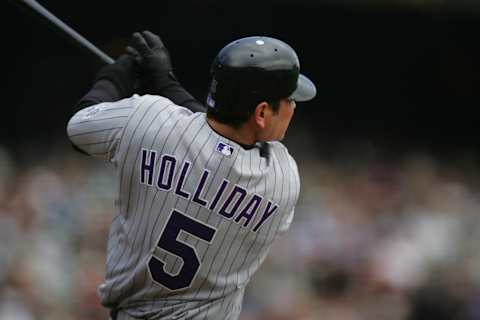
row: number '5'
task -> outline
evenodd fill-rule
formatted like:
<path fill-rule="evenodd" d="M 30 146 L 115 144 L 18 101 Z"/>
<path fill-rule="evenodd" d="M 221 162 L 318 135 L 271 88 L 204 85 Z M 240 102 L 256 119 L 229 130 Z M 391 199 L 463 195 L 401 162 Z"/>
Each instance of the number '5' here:
<path fill-rule="evenodd" d="M 200 267 L 201 263 L 194 247 L 178 240 L 178 236 L 182 230 L 187 233 L 209 243 L 210 243 L 216 233 L 216 229 L 204 224 L 185 215 L 174 209 L 159 239 L 157 246 L 158 247 L 180 258 L 184 262 L 178 274 L 173 274 L 165 270 L 165 263 L 157 257 L 153 255 L 148 262 L 148 266 L 152 280 L 166 287 L 171 290 L 177 290 L 189 287 L 193 281 Z"/>

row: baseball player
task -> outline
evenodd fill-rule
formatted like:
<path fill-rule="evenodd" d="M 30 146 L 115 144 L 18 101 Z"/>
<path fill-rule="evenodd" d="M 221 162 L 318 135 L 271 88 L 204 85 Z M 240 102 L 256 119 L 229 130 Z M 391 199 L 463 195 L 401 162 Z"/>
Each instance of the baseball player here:
<path fill-rule="evenodd" d="M 102 304 L 111 309 L 112 319 L 238 319 L 246 286 L 264 260 L 274 240 L 290 226 L 299 194 L 300 182 L 296 163 L 281 142 L 294 112 L 297 101 L 308 101 L 316 95 L 315 85 L 299 72 L 299 60 L 294 50 L 284 42 L 270 37 L 253 36 L 233 41 L 220 50 L 211 67 L 211 81 L 206 100 L 206 108 L 188 93 L 175 78 L 167 49 L 157 35 L 146 31 L 132 35 L 131 47 L 113 63 L 101 69 L 91 89 L 79 103 L 79 110 L 68 122 L 67 133 L 75 148 L 93 157 L 111 162 L 115 166 L 118 180 L 115 213 L 109 232 L 105 281 L 98 289 Z"/>

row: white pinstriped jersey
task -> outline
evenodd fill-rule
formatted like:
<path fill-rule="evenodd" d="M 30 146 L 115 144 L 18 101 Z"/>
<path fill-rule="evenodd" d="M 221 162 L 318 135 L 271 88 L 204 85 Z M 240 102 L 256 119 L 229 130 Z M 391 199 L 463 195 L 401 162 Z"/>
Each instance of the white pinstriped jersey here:
<path fill-rule="evenodd" d="M 297 165 L 281 142 L 270 142 L 267 154 L 258 147 L 244 149 L 238 144 L 216 133 L 207 123 L 205 113 L 193 113 L 163 97 L 147 95 L 133 97 L 115 102 L 103 103 L 81 110 L 70 119 L 67 128 L 69 137 L 75 145 L 94 157 L 110 161 L 116 168 L 118 175 L 118 196 L 115 202 L 115 214 L 109 232 L 105 282 L 98 288 L 102 303 L 107 307 L 121 309 L 135 317 L 154 317 L 158 319 L 237 319 L 240 313 L 245 288 L 251 277 L 263 262 L 275 238 L 288 229 L 292 220 L 300 186 Z"/>

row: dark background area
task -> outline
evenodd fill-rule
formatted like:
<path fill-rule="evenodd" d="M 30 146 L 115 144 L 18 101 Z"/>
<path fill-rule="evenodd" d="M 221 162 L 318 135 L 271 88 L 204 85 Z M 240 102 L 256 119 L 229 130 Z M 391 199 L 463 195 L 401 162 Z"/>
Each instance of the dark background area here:
<path fill-rule="evenodd" d="M 169 48 L 179 80 L 199 99 L 203 99 L 208 80 L 209 65 L 216 53 L 227 43 L 237 38 L 250 35 L 268 35 L 282 39 L 294 47 L 300 58 L 302 71 L 316 83 L 318 88 L 318 98 L 298 106 L 292 130 L 310 130 L 320 145 L 331 144 L 350 139 L 366 139 L 383 147 L 398 150 L 417 148 L 431 148 L 447 154 L 450 149 L 466 148 L 475 151 L 479 148 L 478 139 L 477 110 L 480 100 L 480 46 L 479 42 L 480 12 L 469 7 L 437 6 L 418 7 L 396 4 L 366 5 L 335 4 L 327 1 L 192 1 L 119 2 L 107 1 L 40 1 L 44 6 L 111 56 L 116 57 L 123 52 L 133 31 L 148 29 L 160 35 Z M 0 143 L 13 146 L 23 143 L 47 142 L 64 136 L 64 129 L 73 105 L 87 91 L 96 72 L 102 65 L 97 58 L 82 50 L 8 1 L 3 3 L 1 10 L 4 23 L 3 42 L 5 81 L 2 92 L 2 123 Z"/>

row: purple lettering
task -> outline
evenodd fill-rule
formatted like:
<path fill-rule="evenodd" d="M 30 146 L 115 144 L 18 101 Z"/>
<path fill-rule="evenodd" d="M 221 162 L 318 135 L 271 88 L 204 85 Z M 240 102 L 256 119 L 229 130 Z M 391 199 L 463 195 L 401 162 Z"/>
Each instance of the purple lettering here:
<path fill-rule="evenodd" d="M 183 165 L 181 173 L 178 181 L 176 186 L 175 193 L 187 199 L 189 199 L 190 195 L 189 193 L 183 190 L 182 190 L 185 180 L 186 175 L 191 164 L 187 161 L 185 161 Z"/>
<path fill-rule="evenodd" d="M 203 199 L 200 198 L 200 196 L 205 186 L 205 182 L 208 177 L 209 173 L 209 171 L 205 170 L 204 171 L 201 178 L 199 183 L 194 194 L 193 201 L 203 206 L 205 206 L 207 205 L 207 201 Z"/>
<path fill-rule="evenodd" d="M 245 218 L 245 220 L 243 224 L 243 227 L 247 227 L 253 217 L 258 209 L 262 199 L 263 198 L 258 195 L 254 194 L 249 202 L 242 210 L 239 215 L 235 218 L 235 222 L 239 222 L 241 218 Z"/>
<path fill-rule="evenodd" d="M 153 184 L 153 179 L 155 164 L 157 152 L 153 150 L 150 151 L 149 161 L 147 161 L 147 159 L 149 151 L 145 149 L 142 149 L 142 157 L 141 168 L 140 181 L 142 184 L 146 184 L 152 186 Z M 148 180 L 146 183 L 146 173 L 148 176 Z"/>
<path fill-rule="evenodd" d="M 157 183 L 158 188 L 165 190 L 169 190 L 171 189 L 173 177 L 175 169 L 176 159 L 173 157 L 169 155 L 163 155 L 160 169 L 159 176 Z M 168 165 L 168 170 L 167 167 L 167 163 Z M 165 180 L 166 177 L 166 182 Z"/>
<path fill-rule="evenodd" d="M 228 180 L 223 180 L 215 195 L 214 199 L 212 202 L 209 207 L 209 210 L 214 210 L 219 200 L 223 194 L 228 183 Z"/>
<path fill-rule="evenodd" d="M 263 215 L 261 219 L 256 225 L 253 229 L 253 232 L 256 232 L 265 222 L 278 208 L 278 205 L 273 205 L 274 204 L 270 201 L 268 201 L 268 204 L 264 211 Z"/>
<path fill-rule="evenodd" d="M 228 198 L 226 199 L 218 213 L 223 216 L 227 218 L 232 218 L 235 214 L 242 201 L 243 201 L 247 193 L 246 190 L 241 187 L 237 185 L 235 185 Z M 239 196 L 236 201 L 231 208 L 230 211 L 227 211 L 228 208 L 237 194 L 239 195 Z"/>

